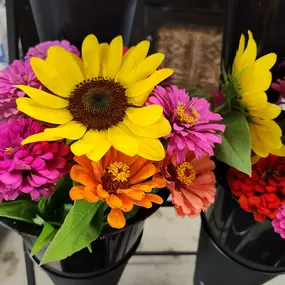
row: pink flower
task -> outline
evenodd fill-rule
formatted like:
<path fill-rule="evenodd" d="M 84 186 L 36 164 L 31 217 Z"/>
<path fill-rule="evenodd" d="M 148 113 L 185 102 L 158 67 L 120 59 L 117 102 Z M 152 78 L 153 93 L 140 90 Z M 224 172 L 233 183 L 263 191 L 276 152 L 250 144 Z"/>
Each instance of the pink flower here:
<path fill-rule="evenodd" d="M 282 238 L 285 239 L 285 206 L 281 206 L 278 211 L 276 217 L 272 222 L 272 224 L 276 233 L 279 233 Z"/>
<path fill-rule="evenodd" d="M 15 86 L 18 85 L 26 85 L 31 86 L 37 88 L 42 88 L 42 85 L 36 77 L 28 61 L 23 61 L 15 60 L 12 64 L 2 71 L 2 74 L 0 74 L 0 123 L 6 122 L 8 118 L 18 118 L 23 116 L 16 107 L 16 99 L 25 95 L 26 94 Z"/>
<path fill-rule="evenodd" d="M 68 172 L 70 167 L 69 162 L 71 158 L 70 150 L 68 146 L 60 141 L 52 142 L 38 142 L 25 145 L 21 145 L 22 140 L 29 136 L 43 131 L 41 124 L 30 118 L 26 119 L 10 120 L 0 127 L 0 135 L 1 139 L 0 144 L 0 202 L 4 199 L 8 201 L 14 200 L 22 193 L 26 193 L 30 195 L 33 200 L 37 200 L 42 196 L 47 196 L 53 193 L 57 180 Z"/>
<path fill-rule="evenodd" d="M 168 154 L 164 161 L 159 163 L 159 167 L 163 176 L 172 195 L 172 201 L 175 207 L 176 214 L 182 217 L 186 216 L 190 217 L 194 217 L 200 214 L 201 211 L 205 211 L 214 201 L 216 191 L 215 184 L 216 182 L 214 173 L 212 171 L 215 167 L 214 161 L 210 160 L 208 154 L 196 159 L 194 152 L 187 152 L 185 161 L 178 164 L 175 155 L 170 155 Z"/>
<path fill-rule="evenodd" d="M 197 157 L 202 157 L 205 153 L 211 155 L 212 157 L 214 144 L 222 142 L 222 137 L 215 132 L 219 131 L 223 132 L 225 129 L 225 125 L 215 123 L 223 118 L 218 114 L 213 113 L 209 110 L 210 104 L 206 99 L 193 97 L 191 98 L 184 89 L 179 89 L 175 86 L 164 88 L 160 86 L 157 86 L 147 101 L 147 105 L 152 104 L 158 104 L 163 107 L 164 115 L 169 121 L 172 126 L 172 132 L 165 138 L 169 140 L 167 151 L 170 154 L 174 153 L 178 162 L 179 163 L 185 160 L 185 150 L 187 149 L 193 151 Z"/>
<path fill-rule="evenodd" d="M 79 50 L 73 45 L 71 45 L 68 41 L 64 40 L 58 41 L 60 40 L 55 40 L 57 41 L 50 41 L 44 42 L 39 44 L 34 47 L 32 47 L 29 49 L 25 58 L 27 60 L 31 58 L 32 57 L 36 57 L 44 59 L 46 59 L 47 55 L 47 50 L 48 52 L 49 47 L 54 46 L 60 46 L 67 50 L 68 51 L 73 53 L 79 56 L 80 54 Z"/>

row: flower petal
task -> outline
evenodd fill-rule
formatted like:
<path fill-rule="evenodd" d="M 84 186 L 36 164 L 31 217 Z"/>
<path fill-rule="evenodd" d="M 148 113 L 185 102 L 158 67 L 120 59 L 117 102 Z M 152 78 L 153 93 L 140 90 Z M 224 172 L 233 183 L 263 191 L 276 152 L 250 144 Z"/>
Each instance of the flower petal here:
<path fill-rule="evenodd" d="M 145 195 L 144 191 L 138 190 L 132 190 L 132 191 L 126 194 L 125 195 L 130 198 L 134 200 L 142 200 L 145 196 Z"/>
<path fill-rule="evenodd" d="M 259 92 L 246 92 L 241 95 L 241 102 L 245 104 L 249 110 L 256 110 L 265 108 L 267 103 L 267 96 L 265 92 L 261 91 Z"/>
<path fill-rule="evenodd" d="M 45 61 L 39 58 L 33 57 L 30 60 L 31 65 L 34 72 L 36 76 L 45 87 L 46 87 L 54 93 L 60 96 L 64 97 L 68 97 L 74 87 L 74 85 L 70 85 L 65 79 L 60 76 L 57 70 Z"/>
<path fill-rule="evenodd" d="M 97 187 L 97 193 L 99 196 L 100 197 L 104 199 L 108 197 L 109 195 L 107 191 L 103 189 L 102 185 L 100 183 Z"/>
<path fill-rule="evenodd" d="M 256 117 L 269 120 L 274 119 L 280 115 L 281 111 L 281 110 L 280 106 L 274 104 L 268 103 L 267 103 L 265 107 L 265 108 L 258 110 L 252 110 L 250 111 L 250 115 Z"/>
<path fill-rule="evenodd" d="M 108 140 L 107 135 L 105 132 L 104 133 L 100 139 L 100 143 L 95 146 L 91 151 L 86 154 L 88 158 L 96 162 L 98 162 L 106 153 L 110 148 L 112 145 L 110 141 Z M 102 133 L 104 132 L 99 132 Z"/>
<path fill-rule="evenodd" d="M 100 200 L 100 197 L 97 195 L 95 187 L 97 186 L 93 185 L 87 185 L 86 187 L 85 185 L 84 192 L 84 196 L 86 200 L 90 203 L 95 203 Z"/>
<path fill-rule="evenodd" d="M 86 186 L 89 185 L 93 185 L 95 184 L 95 180 L 91 177 L 89 172 L 83 167 L 80 165 L 73 165 L 71 169 L 70 174 L 71 179 L 81 184 Z"/>
<path fill-rule="evenodd" d="M 158 53 L 151 55 L 148 57 L 143 61 L 127 76 L 122 80 L 123 84 L 124 87 L 127 88 L 133 84 L 137 82 L 145 79 L 149 76 L 156 71 L 156 70 L 160 65 L 164 59 L 165 55 L 161 53 Z"/>
<path fill-rule="evenodd" d="M 139 96 L 148 91 L 148 90 L 152 90 L 153 88 L 165 79 L 169 77 L 169 76 L 173 74 L 173 70 L 168 68 L 164 68 L 157 71 L 156 71 L 146 79 L 138 82 L 130 86 L 126 91 L 126 96 L 129 97 L 134 97 Z"/>
<path fill-rule="evenodd" d="M 29 98 L 21 97 L 23 98 L 18 98 L 16 101 L 18 110 L 22 112 L 35 119 L 46 122 L 54 124 L 64 124 L 72 120 L 72 116 L 70 112 L 66 109 L 54 109 L 45 107 L 37 103 L 33 100 Z"/>
<path fill-rule="evenodd" d="M 62 137 L 52 136 L 45 134 L 47 133 L 42 132 L 40 133 L 39 133 L 32 135 L 28 137 L 22 141 L 22 145 L 34 142 L 47 141 L 56 141 L 64 138 Z"/>
<path fill-rule="evenodd" d="M 85 79 L 81 69 L 77 62 L 72 55 L 72 53 L 67 51 L 67 50 L 60 46 L 51 46 L 48 50 L 46 62 L 57 71 L 62 78 L 64 78 L 68 85 L 71 86 L 75 87 L 75 85 L 81 82 Z"/>
<path fill-rule="evenodd" d="M 147 138 L 140 137 L 139 139 L 138 137 L 138 142 L 139 146 L 138 151 L 138 155 L 145 158 L 150 160 L 159 161 L 165 158 L 165 150 L 162 144 L 159 139 L 155 139 Z"/>
<path fill-rule="evenodd" d="M 80 200 L 81 200 L 85 198 L 84 193 L 84 186 L 83 186 L 77 185 L 79 186 L 73 186 L 70 191 L 69 193 L 70 197 L 73 201 Z"/>
<path fill-rule="evenodd" d="M 48 135 L 53 136 L 61 136 L 64 138 L 66 138 L 72 140 L 76 140 L 82 138 L 82 137 L 85 133 L 87 128 L 82 124 L 73 120 L 65 124 L 63 124 L 55 128 L 46 128 L 44 132 L 45 133 Z"/>
<path fill-rule="evenodd" d="M 162 106 L 158 105 L 150 105 L 140 108 L 132 108 L 130 107 L 126 109 L 126 113 L 131 122 L 136 125 L 141 126 L 145 126 L 153 124 L 159 120 L 162 116 L 163 110 Z"/>
<path fill-rule="evenodd" d="M 106 58 L 108 54 L 109 45 L 106 43 L 101 43 L 99 44 L 99 48 L 100 56 L 99 54 L 100 61 L 100 65 L 99 76 L 103 77 L 103 64 L 106 59 Z"/>
<path fill-rule="evenodd" d="M 134 200 L 134 203 L 142 207 L 146 208 L 150 208 L 152 207 L 152 203 L 151 202 L 147 197 L 146 195 L 142 200 Z"/>
<path fill-rule="evenodd" d="M 78 156 L 80 156 L 87 153 L 92 151 L 98 144 L 100 144 L 102 138 L 104 141 L 104 136 L 101 135 L 101 132 L 100 132 L 96 130 L 88 130 L 82 138 L 71 145 L 71 149 L 74 154 Z"/>
<path fill-rule="evenodd" d="M 160 138 L 168 135 L 171 131 L 171 127 L 169 122 L 166 118 L 162 117 L 159 120 L 153 124 L 147 126 L 141 127 L 136 125 L 132 123 L 129 119 L 125 118 L 123 122 L 130 131 L 136 135 L 141 137 L 154 138 Z"/>
<path fill-rule="evenodd" d="M 243 34 L 242 34 L 240 38 L 238 50 L 237 52 L 234 60 L 232 73 L 235 75 L 237 75 L 238 71 L 239 72 L 241 71 L 237 68 L 240 66 L 240 61 L 241 57 L 244 52 L 245 44 L 245 38 Z"/>
<path fill-rule="evenodd" d="M 134 204 L 133 206 L 133 200 L 126 196 L 122 195 L 120 195 L 120 199 L 121 199 L 123 204 L 121 208 L 122 211 L 126 212 L 130 212 L 133 208 Z"/>
<path fill-rule="evenodd" d="M 117 195 L 112 194 L 108 196 L 106 200 L 107 204 L 112 208 L 121 208 L 123 204 L 122 201 Z"/>
<path fill-rule="evenodd" d="M 131 184 L 135 184 L 143 181 L 154 175 L 156 172 L 156 168 L 154 164 L 150 163 L 149 163 L 139 170 L 139 171 L 136 175 L 131 177 L 130 182 Z"/>
<path fill-rule="evenodd" d="M 107 218 L 107 220 L 110 226 L 117 229 L 120 229 L 124 227 L 126 223 L 126 220 L 121 210 L 119 209 L 111 209 L 111 210 Z"/>
<path fill-rule="evenodd" d="M 134 156 L 138 151 L 138 146 L 136 138 L 132 134 L 127 127 L 125 127 L 122 123 L 108 129 L 108 137 L 110 141 L 114 148 L 125 154 L 130 156 Z"/>
<path fill-rule="evenodd" d="M 162 205 L 161 204 L 163 203 L 163 199 L 158 195 L 154 194 L 149 193 L 151 194 L 146 194 L 146 198 L 150 200 L 150 201 L 154 203 Z"/>
<path fill-rule="evenodd" d="M 122 61 L 123 49 L 123 45 L 122 36 L 118 36 L 112 40 L 110 44 L 107 57 L 103 64 L 103 69 L 104 77 L 107 78 L 111 79 L 115 78 L 115 77 L 117 73 L 120 68 Z"/>
<path fill-rule="evenodd" d="M 67 107 L 68 105 L 68 101 L 64 99 L 46 92 L 42 90 L 28 86 L 24 85 L 17 85 L 17 89 L 18 88 L 24 92 L 32 99 L 37 103 L 42 105 L 46 107 L 58 109 Z"/>
<path fill-rule="evenodd" d="M 87 78 L 95 78 L 99 76 L 100 64 L 100 52 L 99 43 L 95 35 L 91 34 L 87 36 L 86 36 L 83 42 L 82 47 L 82 57 L 84 64 L 85 73 Z"/>
<path fill-rule="evenodd" d="M 122 66 L 118 72 L 115 79 L 116 82 L 124 82 L 124 80 L 131 72 L 134 68 L 136 68 L 139 63 L 145 58 L 147 54 L 149 49 L 150 43 L 149 41 L 142 41 L 130 50 L 128 50 L 127 54 L 123 57 L 123 61 Z"/>

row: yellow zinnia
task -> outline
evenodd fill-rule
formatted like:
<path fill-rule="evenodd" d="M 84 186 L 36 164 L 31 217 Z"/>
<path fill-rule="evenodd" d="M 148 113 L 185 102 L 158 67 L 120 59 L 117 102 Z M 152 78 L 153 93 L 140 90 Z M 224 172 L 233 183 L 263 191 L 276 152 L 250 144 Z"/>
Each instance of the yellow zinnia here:
<path fill-rule="evenodd" d="M 257 53 L 257 46 L 251 32 L 248 30 L 248 41 L 246 49 L 245 46 L 245 39 L 244 35 L 241 36 L 238 50 L 235 57 L 233 65 L 232 73 L 238 98 L 242 106 L 245 106 L 247 111 L 251 118 L 249 125 L 251 135 L 252 149 L 258 156 L 267 157 L 270 153 L 285 156 L 285 148 L 282 143 L 281 139 L 282 133 L 280 127 L 272 120 L 278 117 L 281 111 L 280 107 L 267 101 L 267 96 L 265 92 L 270 86 L 272 79 L 272 75 L 270 70 L 274 65 L 276 61 L 276 54 L 271 53 L 256 59 Z"/>
<path fill-rule="evenodd" d="M 97 38 L 91 34 L 84 39 L 82 47 L 82 59 L 59 46 L 50 47 L 46 61 L 39 58 L 32 58 L 30 62 L 35 75 L 50 92 L 21 85 L 17 87 L 24 91 L 30 98 L 25 97 L 17 99 L 17 106 L 20 111 L 38 120 L 57 125 L 53 128 L 47 128 L 44 132 L 33 135 L 24 140 L 23 144 L 39 141 L 50 141 L 62 139 L 76 140 L 71 147 L 74 154 L 80 156 L 86 154 L 92 161 L 99 161 L 102 157 L 112 146 L 123 153 L 130 156 L 138 155 L 151 160 L 162 160 L 165 155 L 164 148 L 158 138 L 162 137 L 170 133 L 171 129 L 169 122 L 162 115 L 162 107 L 158 105 L 153 105 L 142 107 L 154 87 L 172 74 L 173 70 L 165 68 L 157 70 L 164 58 L 164 54 L 158 53 L 146 57 L 149 49 L 149 41 L 143 41 L 131 48 L 123 56 L 123 44 L 121 36 L 114 38 L 109 45 L 105 43 L 99 44 Z"/>

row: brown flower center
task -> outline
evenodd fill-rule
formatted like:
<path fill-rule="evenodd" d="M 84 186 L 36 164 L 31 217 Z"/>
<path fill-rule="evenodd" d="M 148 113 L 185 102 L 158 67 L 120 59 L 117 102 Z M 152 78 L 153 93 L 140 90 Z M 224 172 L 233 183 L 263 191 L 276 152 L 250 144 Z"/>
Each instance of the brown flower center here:
<path fill-rule="evenodd" d="M 102 178 L 102 183 L 103 189 L 104 189 L 110 193 L 114 193 L 117 189 L 124 189 L 128 187 L 129 183 L 130 171 L 129 166 L 125 163 L 116 161 L 109 165 L 105 174 Z"/>
<path fill-rule="evenodd" d="M 71 113 L 75 121 L 77 121 L 85 125 L 88 129 L 101 130 L 105 130 L 116 125 L 123 120 L 127 106 L 127 98 L 125 94 L 125 90 L 122 85 L 112 80 L 101 78 L 94 79 L 89 79 L 82 82 L 75 87 L 70 96 L 68 109 Z"/>
<path fill-rule="evenodd" d="M 178 180 L 182 183 L 186 185 L 190 185 L 195 179 L 196 177 L 196 173 L 193 166 L 188 162 L 181 162 L 176 168 L 176 176 Z"/>

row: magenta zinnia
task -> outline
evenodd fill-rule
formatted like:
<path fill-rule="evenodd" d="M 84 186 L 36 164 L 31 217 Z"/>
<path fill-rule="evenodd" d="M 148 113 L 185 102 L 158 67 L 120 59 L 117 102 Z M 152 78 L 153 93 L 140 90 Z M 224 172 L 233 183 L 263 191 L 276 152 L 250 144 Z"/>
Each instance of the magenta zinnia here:
<path fill-rule="evenodd" d="M 280 207 L 277 213 L 276 217 L 272 222 L 273 228 L 274 226 L 274 230 L 277 234 L 278 232 L 282 238 L 285 239 L 285 207 L 284 205 Z"/>
<path fill-rule="evenodd" d="M 193 97 L 191 98 L 184 89 L 179 89 L 175 86 L 172 86 L 165 88 L 157 86 L 148 100 L 148 104 L 160 104 L 163 108 L 163 113 L 165 117 L 170 123 L 172 127 L 172 132 L 164 138 L 169 139 L 169 142 L 167 148 L 167 152 L 171 154 L 175 153 L 178 164 L 179 163 L 185 160 L 185 150 L 188 149 L 195 153 L 196 157 L 200 157 L 206 154 L 213 155 L 213 148 L 215 143 L 222 143 L 222 136 L 216 133 L 217 130 L 222 132 L 226 129 L 224 125 L 215 123 L 223 118 L 218 114 L 213 113 L 209 110 L 210 104 L 206 99 Z"/>
<path fill-rule="evenodd" d="M 80 53 L 78 49 L 73 45 L 71 45 L 68 41 L 64 40 L 58 41 L 60 40 L 55 40 L 57 41 L 50 41 L 44 42 L 39 44 L 34 47 L 31 47 L 28 51 L 27 55 L 26 55 L 25 59 L 29 59 L 32 57 L 36 57 L 44 59 L 46 59 L 48 49 L 52 46 L 60 46 L 64 48 L 64 49 L 77 55 L 80 55 Z"/>
<path fill-rule="evenodd" d="M 56 182 L 69 171 L 70 167 L 68 162 L 70 159 L 70 150 L 68 146 L 60 141 L 54 142 L 43 142 L 33 143 L 25 145 L 21 145 L 22 140 L 31 135 L 43 131 L 41 124 L 29 118 L 29 119 L 10 120 L 5 124 L 0 127 L 0 135 L 1 139 L 0 144 L 0 202 L 4 199 L 8 201 L 16 199 L 21 193 L 25 193 L 29 194 L 33 200 L 37 200 L 42 196 L 47 196 L 52 194 L 54 190 Z"/>

